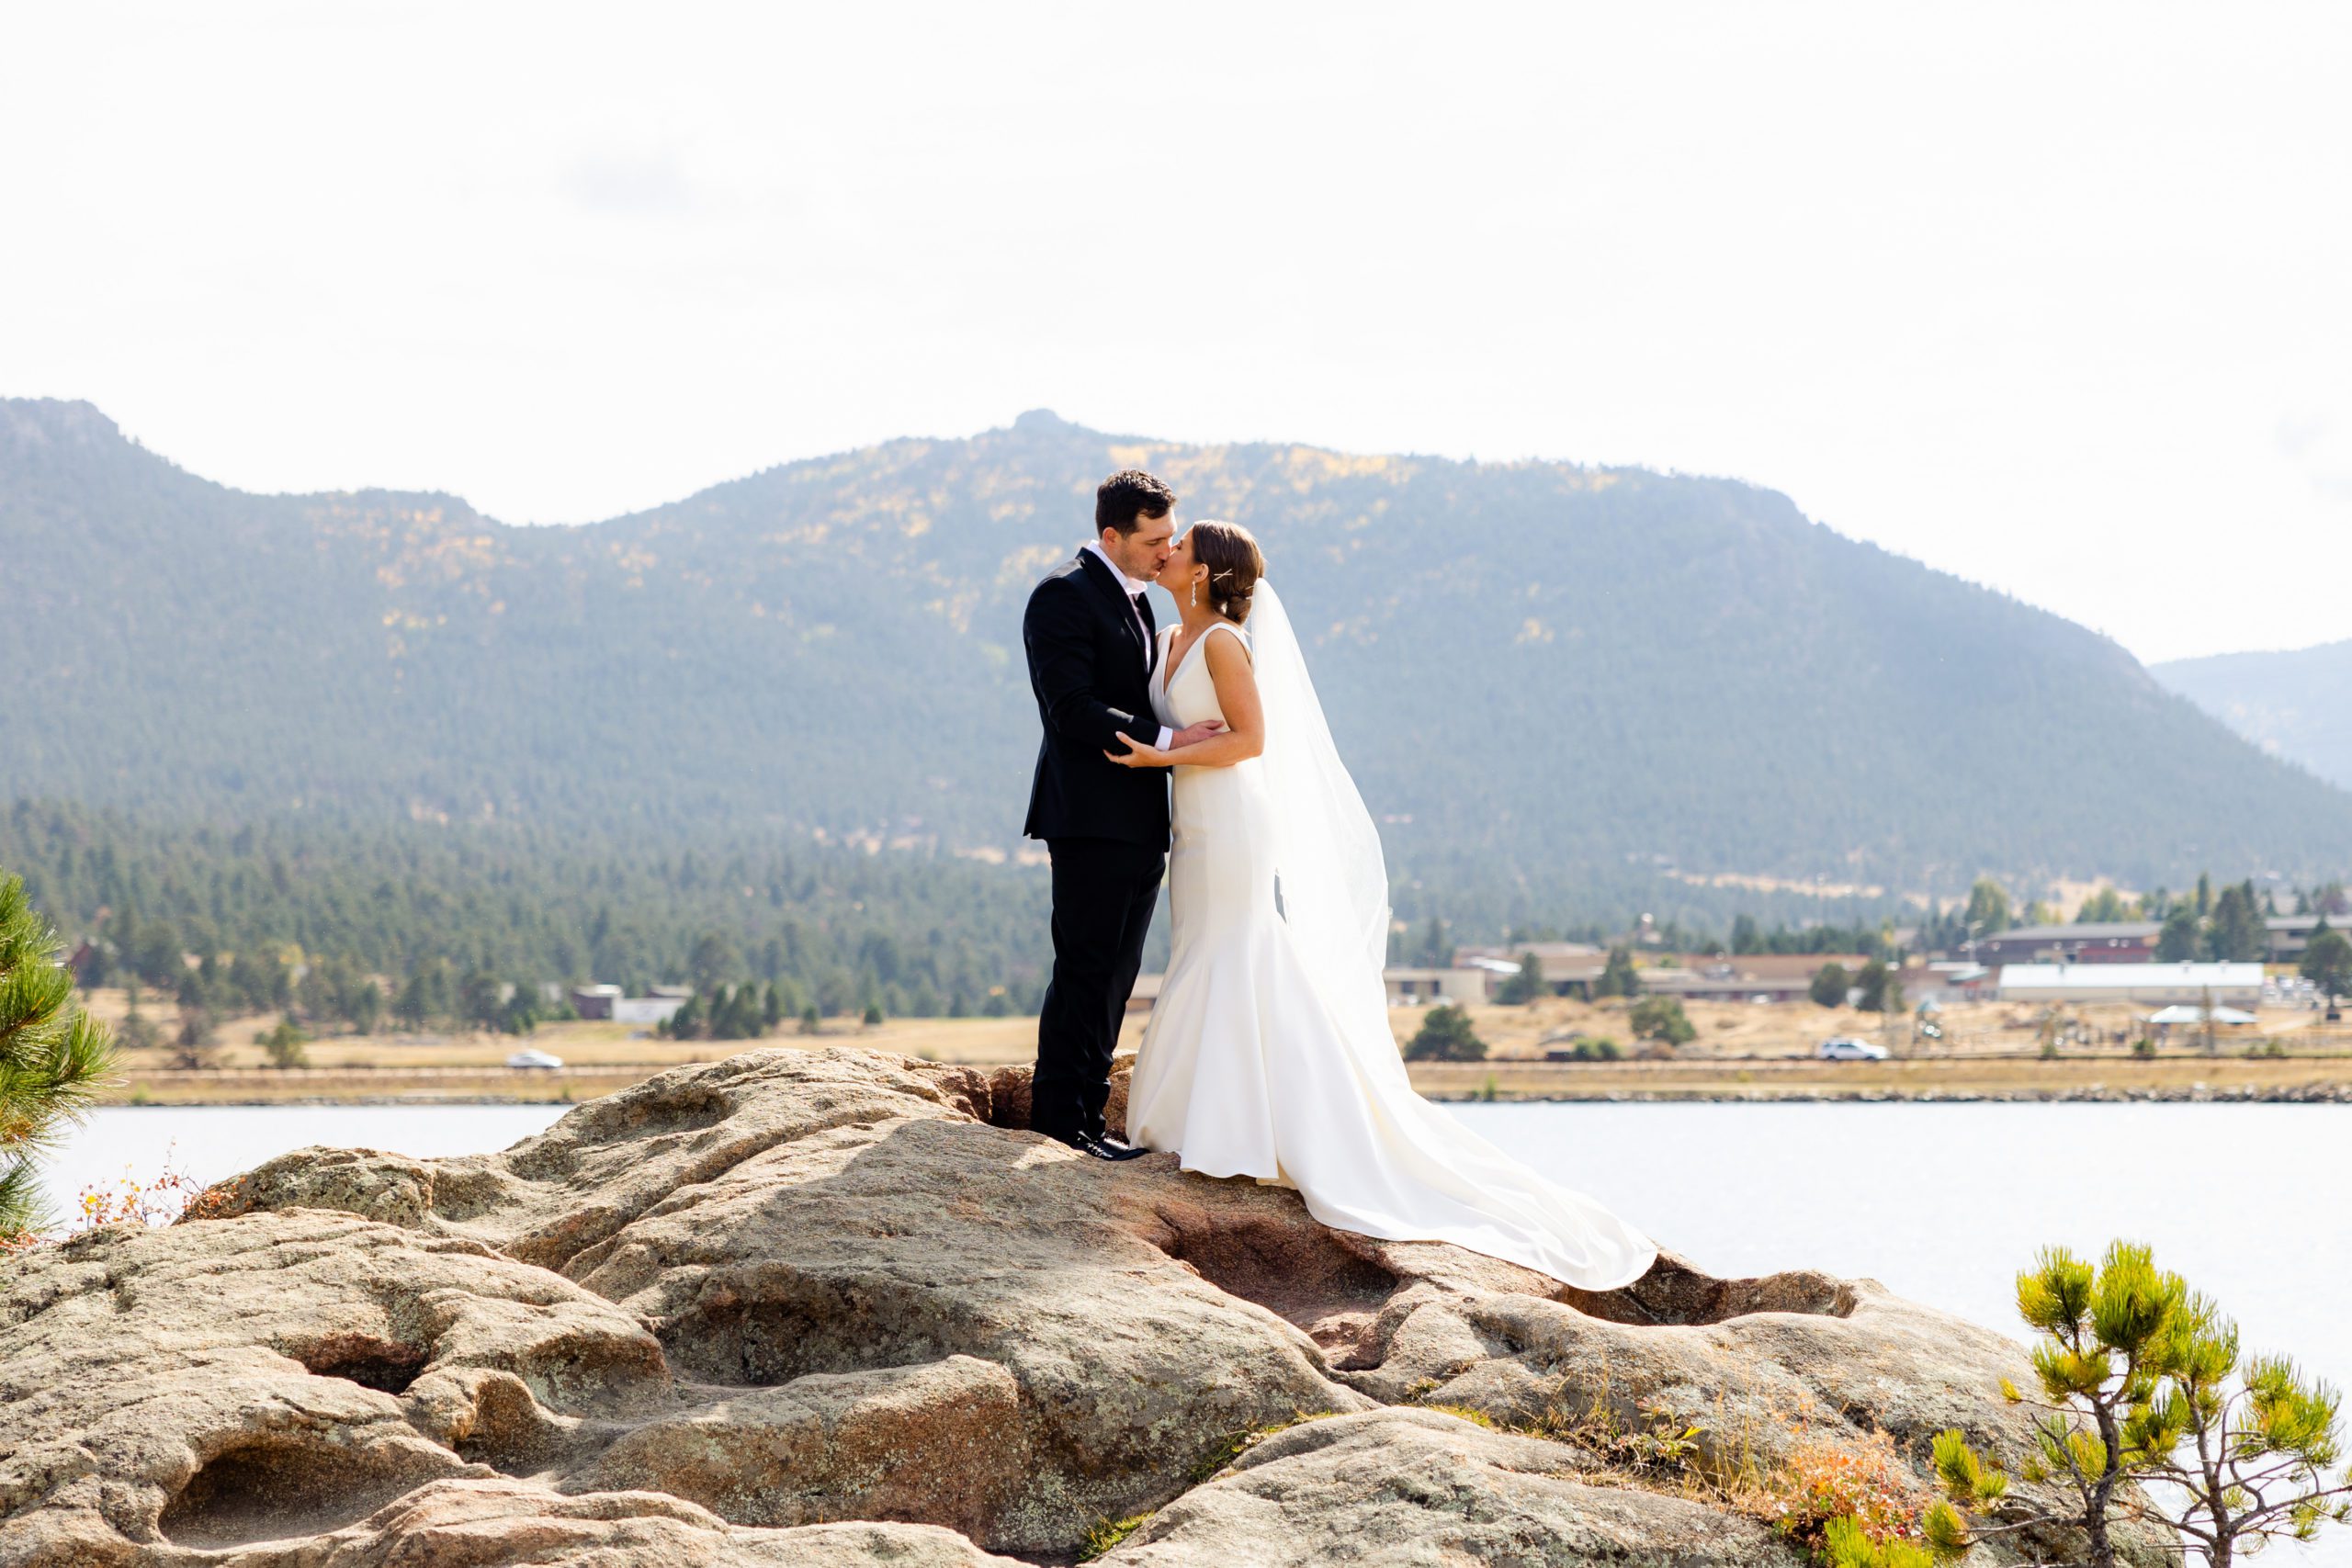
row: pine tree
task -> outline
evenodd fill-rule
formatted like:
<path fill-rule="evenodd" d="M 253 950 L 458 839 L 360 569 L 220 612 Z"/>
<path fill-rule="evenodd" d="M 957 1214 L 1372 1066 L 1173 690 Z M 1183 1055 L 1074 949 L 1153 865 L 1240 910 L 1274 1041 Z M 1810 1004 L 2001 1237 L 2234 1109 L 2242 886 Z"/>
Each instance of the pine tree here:
<path fill-rule="evenodd" d="M 1451 951 L 1446 942 L 1444 923 L 1433 913 L 1423 929 L 1416 955 L 1417 962 L 1423 965 L 1442 967 L 1451 962 Z"/>
<path fill-rule="evenodd" d="M 1404 1049 L 1405 1059 L 1415 1061 L 1477 1061 L 1486 1058 L 1487 1045 L 1477 1035 L 1467 1012 L 1457 1005 L 1444 1004 L 1429 1009 L 1419 1029 Z"/>
<path fill-rule="evenodd" d="M 2324 914 L 2312 932 L 2300 965 L 2300 974 L 2321 990 L 2331 1004 L 2341 998 L 2352 994 L 2352 939 L 2331 928 Z"/>
<path fill-rule="evenodd" d="M 1532 952 L 1522 952 L 1518 958 L 1518 971 L 1507 976 L 1495 988 L 1494 1000 L 1504 1005 L 1521 1005 L 1532 1003 L 1544 992 L 1540 962 Z"/>
<path fill-rule="evenodd" d="M 2251 882 L 2242 886 L 2224 886 L 2214 903 L 2208 940 L 2210 957 L 2220 962 L 2251 962 L 2265 956 L 2267 931 Z"/>
<path fill-rule="evenodd" d="M 154 1023 L 141 1010 L 141 993 L 137 976 L 126 974 L 126 1014 L 117 1032 L 118 1043 L 125 1049 L 138 1050 L 150 1049 L 160 1043 L 162 1035 Z"/>
<path fill-rule="evenodd" d="M 384 1010 L 384 993 L 372 976 L 359 976 L 353 979 L 348 988 L 337 996 L 336 1008 L 357 1033 L 372 1034 L 382 1017 Z"/>
<path fill-rule="evenodd" d="M 1887 964 L 1880 959 L 1872 958 L 1853 976 L 1853 983 L 1860 992 L 1856 1004 L 1860 1010 L 1884 1013 L 1901 1010 L 1904 1003 L 1903 987 Z"/>
<path fill-rule="evenodd" d="M 1808 997 L 1818 1005 L 1829 1008 L 1842 1007 L 1846 1003 L 1852 983 L 1849 973 L 1841 964 L 1833 961 L 1823 965 L 1814 976 L 1809 985 Z"/>
<path fill-rule="evenodd" d="M 1950 1500 L 1932 1506 L 1924 1521 L 1928 1547 L 1949 1562 L 1978 1541 L 2058 1528 L 2083 1534 L 2091 1568 L 2114 1568 L 2118 1558 L 2110 1527 L 2118 1516 L 2150 1524 L 2217 1568 L 2277 1539 L 2311 1540 L 2323 1523 L 2346 1521 L 2352 1489 L 2332 1473 L 2341 1461 L 2337 1394 L 2328 1384 L 2305 1379 L 2285 1357 L 2242 1354 L 2237 1327 L 2177 1274 L 2156 1269 L 2147 1247 L 2116 1241 L 2097 1266 L 2052 1247 L 2016 1280 L 2018 1312 L 2041 1336 L 2031 1358 L 2039 1387 L 2031 1395 L 2003 1381 L 2003 1396 L 2037 1412 L 2037 1448 L 2024 1456 L 2022 1477 L 2064 1500 L 2057 1506 L 2009 1494 L 2007 1473 L 1976 1451 L 1959 1429 L 1942 1431 L 1932 1444 L 1936 1470 Z"/>
<path fill-rule="evenodd" d="M 706 1024 L 705 1010 L 701 995 L 697 993 L 686 998 L 682 1004 L 661 1027 L 661 1032 L 676 1039 L 690 1039 L 702 1037 Z"/>
<path fill-rule="evenodd" d="M 1965 914 L 1967 925 L 1979 935 L 1990 935 L 2010 929 L 2010 897 L 2001 885 L 1988 878 L 1980 878 L 1973 885 Z"/>
<path fill-rule="evenodd" d="M 396 1020 L 413 1031 L 423 1029 L 430 1017 L 431 1010 L 427 982 L 422 970 L 411 976 L 401 990 L 393 1010 Z"/>
<path fill-rule="evenodd" d="M 698 992 L 714 992 L 721 983 L 730 978 L 739 964 L 733 945 L 722 935 L 715 931 L 705 931 L 693 944 L 688 963 L 689 978 Z"/>
<path fill-rule="evenodd" d="M 0 872 L 0 1235 L 16 1235 L 36 1227 L 43 1219 L 35 1173 L 35 1158 L 53 1144 L 64 1127 L 82 1117 L 112 1066 L 113 1052 L 107 1032 L 71 1002 L 73 976 L 59 962 L 60 944 L 53 930 L 31 907 L 20 878 Z"/>
<path fill-rule="evenodd" d="M 1743 955 L 1762 952 L 1762 939 L 1758 924 L 1751 915 L 1741 913 L 1736 917 L 1731 930 L 1730 947 L 1734 955 Z"/>
<path fill-rule="evenodd" d="M 2174 907 L 2166 916 L 2158 939 L 2154 958 L 2159 962 L 2175 963 L 2194 959 L 2200 939 L 2200 921 L 2193 907 L 2185 902 Z"/>
<path fill-rule="evenodd" d="M 467 975 L 459 986 L 459 1017 L 463 1023 L 484 1030 L 494 1031 L 501 1027 L 504 1003 L 499 980 L 485 960 Z"/>
<path fill-rule="evenodd" d="M 1610 949 L 1602 973 L 1592 987 L 1593 996 L 1597 998 L 1613 996 L 1631 998 L 1640 994 L 1641 983 L 1630 948 L 1621 945 Z"/>

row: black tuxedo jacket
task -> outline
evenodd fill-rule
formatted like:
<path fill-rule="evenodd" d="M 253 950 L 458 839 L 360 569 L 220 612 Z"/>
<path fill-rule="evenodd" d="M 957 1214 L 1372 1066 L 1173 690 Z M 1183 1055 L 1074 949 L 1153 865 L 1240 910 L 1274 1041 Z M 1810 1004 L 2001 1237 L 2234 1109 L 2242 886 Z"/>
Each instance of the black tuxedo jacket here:
<path fill-rule="evenodd" d="M 1114 840 L 1165 852 L 1170 838 L 1167 770 L 1126 768 L 1110 761 L 1103 753 L 1123 750 L 1113 738 L 1121 732 L 1148 746 L 1156 742 L 1160 728 L 1149 702 L 1150 661 L 1157 658 L 1156 626 L 1148 600 L 1141 605 L 1141 627 L 1117 577 L 1092 551 L 1084 550 L 1040 581 L 1028 601 L 1022 627 L 1029 671 L 1044 729 L 1023 834 L 1033 839 L 1086 838 Z"/>

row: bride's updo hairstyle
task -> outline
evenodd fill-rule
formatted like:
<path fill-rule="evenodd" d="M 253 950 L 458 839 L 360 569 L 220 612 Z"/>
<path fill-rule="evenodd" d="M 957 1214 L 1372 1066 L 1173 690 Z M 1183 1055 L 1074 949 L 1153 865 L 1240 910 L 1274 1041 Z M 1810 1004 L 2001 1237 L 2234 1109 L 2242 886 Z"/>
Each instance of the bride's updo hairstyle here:
<path fill-rule="evenodd" d="M 1244 526 L 1227 522 L 1206 520 L 1195 522 L 1187 532 L 1197 561 L 1208 569 L 1207 587 L 1213 610 L 1237 625 L 1247 621 L 1253 590 L 1265 572 L 1264 558 L 1253 536 Z"/>

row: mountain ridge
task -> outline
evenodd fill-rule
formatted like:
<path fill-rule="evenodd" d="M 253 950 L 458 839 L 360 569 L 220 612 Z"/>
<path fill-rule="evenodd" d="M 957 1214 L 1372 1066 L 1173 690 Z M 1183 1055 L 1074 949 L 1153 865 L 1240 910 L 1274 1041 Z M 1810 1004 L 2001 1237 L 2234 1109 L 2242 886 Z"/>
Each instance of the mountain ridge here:
<path fill-rule="evenodd" d="M 0 795 L 51 795 L 160 813 L 345 810 L 673 832 L 745 822 L 1003 851 L 1013 845 L 1035 737 L 1017 622 L 1030 583 L 1087 536 L 1093 485 L 1113 467 L 1149 466 L 1181 493 L 1180 517 L 1228 516 L 1257 529 L 1304 636 L 1334 725 L 1403 874 L 1524 887 L 1547 879 L 1631 885 L 1660 869 L 1851 878 L 1954 892 L 1978 873 L 2185 880 L 2203 863 L 2302 874 L 2352 865 L 2352 796 L 2259 753 L 2165 690 L 2110 638 L 1807 519 L 1786 495 L 1737 480 L 1563 463 L 1363 455 L 1275 442 L 1197 446 L 1093 432 L 1039 409 L 972 437 L 914 437 L 775 465 L 597 524 L 505 525 L 444 491 L 380 490 L 258 496 L 208 481 L 132 441 L 89 403 L 0 402 L 0 539 L 21 564 L 26 615 L 0 621 L 0 657 L 43 676 L 0 698 Z"/>
<path fill-rule="evenodd" d="M 2297 763 L 2323 779 L 2352 790 L 2352 637 L 2292 649 L 2244 651 L 2160 662 L 2148 668 L 2154 678 L 2267 752 Z"/>

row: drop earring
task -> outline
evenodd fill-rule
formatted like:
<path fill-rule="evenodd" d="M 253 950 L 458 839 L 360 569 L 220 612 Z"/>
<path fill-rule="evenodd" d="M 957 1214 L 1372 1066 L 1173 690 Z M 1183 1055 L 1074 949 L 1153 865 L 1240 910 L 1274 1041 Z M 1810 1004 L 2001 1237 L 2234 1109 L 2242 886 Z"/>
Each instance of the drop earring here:
<path fill-rule="evenodd" d="M 1190 585 L 1190 604 L 1192 607 L 1197 608 L 1198 599 L 1198 579 L 1194 577 Z"/>

